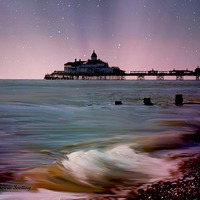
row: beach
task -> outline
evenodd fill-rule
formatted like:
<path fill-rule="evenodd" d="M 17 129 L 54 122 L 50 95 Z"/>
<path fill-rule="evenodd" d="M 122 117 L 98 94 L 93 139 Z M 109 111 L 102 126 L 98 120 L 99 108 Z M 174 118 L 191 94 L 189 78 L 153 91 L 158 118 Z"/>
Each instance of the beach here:
<path fill-rule="evenodd" d="M 24 200 L 29 194 L 29 199 L 83 199 L 87 200 L 108 199 L 184 199 L 199 199 L 199 166 L 200 154 L 199 137 L 200 107 L 199 85 L 198 81 L 134 81 L 130 80 L 108 81 L 42 80 L 0 80 L 0 95 L 1 99 L 0 106 L 0 176 L 1 194 L 0 199 L 4 200 L 17 199 Z M 193 102 L 180 106 L 175 105 L 175 94 L 182 94 L 185 102 Z M 153 105 L 146 106 L 143 102 L 143 98 L 151 98 Z M 115 101 L 121 101 L 121 105 L 115 105 Z"/>

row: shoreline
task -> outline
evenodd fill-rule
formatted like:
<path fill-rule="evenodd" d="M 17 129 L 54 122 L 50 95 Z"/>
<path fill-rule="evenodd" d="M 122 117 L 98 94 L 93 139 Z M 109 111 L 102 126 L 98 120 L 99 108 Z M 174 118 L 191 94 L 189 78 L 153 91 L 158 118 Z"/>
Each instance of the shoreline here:
<path fill-rule="evenodd" d="M 182 199 L 187 200 L 196 200 L 200 199 L 200 152 L 195 154 L 191 154 L 183 158 L 183 160 L 178 163 L 178 168 L 181 175 L 180 177 L 171 181 L 167 180 L 164 180 L 138 186 L 139 187 L 133 186 L 123 186 L 120 188 L 115 188 L 109 189 L 109 192 L 105 193 L 73 193 L 69 192 L 69 193 L 55 191 L 45 190 L 41 189 L 39 193 L 31 192 L 27 190 L 22 192 L 6 192 L 2 195 L 7 199 L 12 199 L 13 195 L 15 194 L 21 198 L 24 199 L 25 196 L 30 194 L 30 199 L 35 199 L 37 196 L 40 200 L 39 196 L 43 197 L 43 199 L 53 199 L 50 197 L 62 197 L 63 200 L 71 199 L 84 200 L 145 200 L 149 199 L 154 200 L 162 200 L 160 199 L 169 200 L 178 200 Z"/>
<path fill-rule="evenodd" d="M 146 183 L 141 184 L 137 186 L 129 185 L 122 185 L 117 187 L 113 187 L 105 188 L 104 192 L 96 192 L 90 193 L 89 191 L 82 194 L 78 192 L 63 192 L 54 190 L 48 190 L 48 187 L 45 193 L 45 188 L 39 188 L 38 192 L 31 192 L 26 189 L 28 188 L 23 188 L 22 192 L 17 192 L 20 197 L 24 197 L 25 194 L 29 194 L 34 198 L 41 195 L 45 198 L 42 199 L 51 199 L 51 195 L 60 196 L 61 194 L 63 200 L 71 199 L 75 199 L 84 200 L 141 200 L 149 199 L 156 200 L 162 199 L 169 200 L 177 200 L 181 199 L 196 200 L 200 199 L 200 154 L 198 146 L 195 149 L 187 150 L 187 152 L 181 152 L 177 151 L 176 154 L 168 152 L 168 160 L 178 160 L 177 165 L 178 173 L 174 174 L 172 179 L 164 179 L 157 181 Z M 6 172 L 4 173 L 0 173 L 1 183 L 8 183 L 16 178 L 13 173 Z M 10 197 L 17 191 L 11 190 L 10 192 L 8 191 L 3 194 L 4 197 Z M 198 138 L 198 130 L 196 136 Z M 73 198 L 70 198 L 72 194 Z M 1 192 L 6 191 L 5 189 Z M 44 190 L 44 192 L 40 192 Z M 12 199 L 8 198 L 6 199 Z"/>
<path fill-rule="evenodd" d="M 161 199 L 170 200 L 189 199 L 196 200 L 200 199 L 200 154 L 196 154 L 196 155 L 189 158 L 185 159 L 179 163 L 179 170 L 182 174 L 182 177 L 172 181 L 160 181 L 150 184 L 141 186 L 137 188 L 135 187 L 124 188 L 119 191 L 113 190 L 113 194 L 107 195 L 106 194 L 102 195 L 90 195 L 90 197 L 84 200 L 147 200 L 145 199 L 157 200 Z"/>

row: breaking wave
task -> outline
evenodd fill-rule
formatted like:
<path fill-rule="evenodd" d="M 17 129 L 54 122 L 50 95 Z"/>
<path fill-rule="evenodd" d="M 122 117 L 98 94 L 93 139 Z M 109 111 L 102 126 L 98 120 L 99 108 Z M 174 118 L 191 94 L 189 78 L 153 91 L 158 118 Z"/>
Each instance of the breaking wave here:
<path fill-rule="evenodd" d="M 170 177 L 173 171 L 176 171 L 176 167 L 175 163 L 164 160 L 166 159 L 153 157 L 146 153 L 136 152 L 131 146 L 127 145 L 119 145 L 111 149 L 105 150 L 98 150 L 78 151 L 68 154 L 65 159 L 61 160 L 61 165 L 65 173 L 71 177 L 76 181 L 83 184 L 94 186 L 105 186 L 103 187 L 111 186 L 117 184 L 135 184 L 135 185 L 151 181 L 153 181 L 165 178 Z"/>
<path fill-rule="evenodd" d="M 148 137 L 144 136 L 134 136 L 131 140 L 131 136 L 129 142 L 124 143 L 112 144 L 99 148 L 76 150 L 74 148 L 73 152 L 65 154 L 56 158 L 55 162 L 48 166 L 44 167 L 38 167 L 20 172 L 18 175 L 18 181 L 23 182 L 28 182 L 32 188 L 38 189 L 41 188 L 58 191 L 79 192 L 104 192 L 109 191 L 113 188 L 132 186 L 138 187 L 144 184 L 147 184 L 162 180 L 173 180 L 182 176 L 178 169 L 178 165 L 181 160 L 190 155 L 194 154 L 200 150 L 199 148 L 197 134 L 178 134 L 167 132 L 163 134 L 156 134 Z M 195 140 L 198 145 L 193 145 Z"/>

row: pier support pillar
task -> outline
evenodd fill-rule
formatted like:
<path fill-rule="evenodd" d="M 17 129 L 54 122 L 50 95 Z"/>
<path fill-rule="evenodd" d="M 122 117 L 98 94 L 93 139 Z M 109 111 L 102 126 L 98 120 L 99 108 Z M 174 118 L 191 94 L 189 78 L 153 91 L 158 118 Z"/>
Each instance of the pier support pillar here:
<path fill-rule="evenodd" d="M 137 78 L 137 80 L 145 80 L 145 76 L 143 75 L 138 75 Z"/>
<path fill-rule="evenodd" d="M 183 76 L 181 75 L 177 75 L 176 78 L 176 80 L 184 80 Z"/>
<path fill-rule="evenodd" d="M 156 79 L 159 80 L 164 80 L 164 76 L 162 75 L 157 75 Z"/>

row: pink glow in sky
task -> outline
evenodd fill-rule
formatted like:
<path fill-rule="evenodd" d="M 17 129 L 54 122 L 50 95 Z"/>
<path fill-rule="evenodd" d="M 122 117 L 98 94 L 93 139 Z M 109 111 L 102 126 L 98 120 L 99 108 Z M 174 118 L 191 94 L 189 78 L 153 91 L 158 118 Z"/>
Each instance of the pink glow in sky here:
<path fill-rule="evenodd" d="M 0 78 L 5 79 L 42 79 L 46 73 L 50 73 L 56 70 L 63 70 L 64 63 L 78 59 L 87 60 L 90 56 L 93 50 L 95 50 L 99 58 L 107 62 L 112 66 L 118 66 L 127 72 L 135 70 L 149 70 L 153 68 L 158 70 L 185 69 L 187 68 L 193 70 L 200 65 L 200 0 L 128 0 L 1 0 L 0 3 L 0 70 L 1 68 Z"/>

